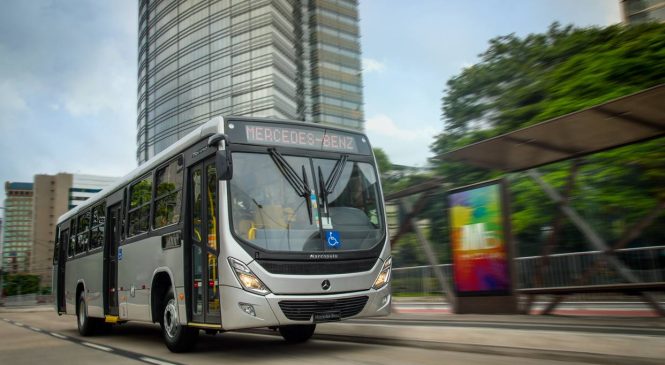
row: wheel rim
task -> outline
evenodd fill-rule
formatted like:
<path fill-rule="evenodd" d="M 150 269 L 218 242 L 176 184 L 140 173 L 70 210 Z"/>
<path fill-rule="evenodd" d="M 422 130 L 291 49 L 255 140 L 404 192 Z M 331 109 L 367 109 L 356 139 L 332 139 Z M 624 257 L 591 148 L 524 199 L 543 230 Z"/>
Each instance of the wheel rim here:
<path fill-rule="evenodd" d="M 82 298 L 79 302 L 79 319 L 78 317 L 79 327 L 82 328 L 83 328 L 85 324 L 85 320 L 87 316 L 85 303 L 83 299 Z"/>
<path fill-rule="evenodd" d="M 163 321 L 165 333 L 171 338 L 175 337 L 178 331 L 179 324 L 176 305 L 175 300 L 171 299 L 167 304 L 164 311 L 164 316 Z"/>

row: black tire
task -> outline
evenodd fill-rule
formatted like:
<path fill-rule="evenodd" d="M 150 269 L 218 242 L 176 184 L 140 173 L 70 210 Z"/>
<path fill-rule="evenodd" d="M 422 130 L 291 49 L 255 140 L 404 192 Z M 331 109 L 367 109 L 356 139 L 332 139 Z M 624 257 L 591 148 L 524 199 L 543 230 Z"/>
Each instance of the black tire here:
<path fill-rule="evenodd" d="M 85 301 L 85 293 L 82 291 L 79 295 L 77 302 L 76 312 L 77 318 L 77 324 L 80 335 L 85 336 L 91 336 L 97 332 L 97 320 L 89 317 L 87 310 L 87 305 Z"/>
<path fill-rule="evenodd" d="M 287 342 L 292 343 L 301 343 L 305 342 L 311 338 L 314 333 L 316 327 L 315 323 L 310 325 L 300 325 L 280 326 L 279 331 L 282 336 Z"/>
<path fill-rule="evenodd" d="M 173 289 L 171 287 L 164 297 L 160 323 L 162 329 L 162 333 L 165 343 L 169 350 L 175 353 L 187 352 L 193 349 L 196 344 L 198 338 L 199 330 L 194 328 L 183 326 L 179 323 L 178 310 Z"/>

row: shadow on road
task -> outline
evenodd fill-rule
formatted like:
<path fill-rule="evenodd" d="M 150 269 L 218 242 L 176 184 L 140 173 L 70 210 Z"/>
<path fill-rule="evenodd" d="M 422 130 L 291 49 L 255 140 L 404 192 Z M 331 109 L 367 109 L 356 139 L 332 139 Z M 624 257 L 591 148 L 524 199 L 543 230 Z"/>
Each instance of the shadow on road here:
<path fill-rule="evenodd" d="M 314 340 L 301 344 L 290 344 L 284 341 L 281 336 L 277 335 L 236 332 L 227 332 L 215 335 L 208 335 L 201 331 L 198 343 L 194 353 L 207 354 L 233 355 L 239 357 L 246 357 L 250 359 L 264 358 L 268 359 L 277 356 L 283 356 L 287 353 L 292 353 L 296 348 L 299 355 L 315 355 L 319 356 L 328 354 L 330 359 L 340 353 L 347 353 L 363 349 L 354 343 L 325 341 L 318 341 Z M 129 343 L 142 346 L 165 346 L 159 326 L 155 324 L 135 323 L 130 322 L 122 325 L 116 325 L 110 333 L 95 336 L 90 339 L 94 342 L 101 344 L 113 342 L 118 343 Z M 61 331 L 64 335 L 78 336 L 78 332 L 74 330 Z"/>

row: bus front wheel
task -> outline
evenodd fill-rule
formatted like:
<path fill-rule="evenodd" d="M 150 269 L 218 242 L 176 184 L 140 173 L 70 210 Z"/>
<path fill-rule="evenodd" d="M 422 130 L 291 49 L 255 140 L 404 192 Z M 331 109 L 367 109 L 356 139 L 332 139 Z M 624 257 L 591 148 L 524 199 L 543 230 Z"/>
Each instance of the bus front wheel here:
<path fill-rule="evenodd" d="M 311 338 L 314 333 L 316 327 L 315 323 L 310 325 L 300 325 L 280 326 L 279 331 L 282 336 L 287 342 L 292 343 L 301 343 L 306 341 Z"/>
<path fill-rule="evenodd" d="M 85 299 L 85 292 L 81 291 L 78 298 L 76 311 L 77 317 L 77 324 L 80 335 L 85 336 L 90 336 L 95 333 L 95 329 L 96 321 L 88 316 L 87 305 Z"/>
<path fill-rule="evenodd" d="M 163 336 L 165 342 L 170 351 L 177 353 L 190 351 L 195 346 L 198 336 L 199 330 L 197 329 L 184 326 L 180 323 L 178 315 L 178 307 L 172 287 L 166 294 L 163 301 L 164 304 L 162 312 L 162 317 L 160 322 Z"/>

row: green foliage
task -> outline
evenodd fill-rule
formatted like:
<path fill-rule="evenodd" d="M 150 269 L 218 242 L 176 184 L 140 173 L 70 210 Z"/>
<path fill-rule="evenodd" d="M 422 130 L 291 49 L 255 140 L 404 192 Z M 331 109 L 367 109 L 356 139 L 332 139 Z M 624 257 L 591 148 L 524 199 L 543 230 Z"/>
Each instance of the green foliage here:
<path fill-rule="evenodd" d="M 562 28 L 555 22 L 546 33 L 530 35 L 522 39 L 512 35 L 498 37 L 491 40 L 489 49 L 481 55 L 481 62 L 463 70 L 461 74 L 452 78 L 448 81 L 442 109 L 446 129 L 444 134 L 463 140 L 441 147 L 451 147 L 463 145 L 568 113 L 665 82 L 665 24 L 648 24 L 631 27 L 618 26 L 578 29 L 570 26 Z"/>
<path fill-rule="evenodd" d="M 27 294 L 38 293 L 40 290 L 39 283 L 40 279 L 38 275 L 22 274 L 18 274 L 12 275 L 6 274 L 3 279 L 4 283 L 4 291 L 3 295 L 8 296 L 23 294 Z"/>
<path fill-rule="evenodd" d="M 380 173 L 382 177 L 389 171 L 391 170 L 392 166 L 391 162 L 390 162 L 389 158 L 383 149 L 379 148 L 374 148 L 373 151 L 377 162 L 379 173 Z"/>
<path fill-rule="evenodd" d="M 147 178 L 134 185 L 131 187 L 130 202 L 130 207 L 132 208 L 140 206 L 150 201 L 152 194 L 152 178 Z"/>
<path fill-rule="evenodd" d="M 442 114 L 445 130 L 432 145 L 432 151 L 438 155 L 472 143 L 630 94 L 665 82 L 665 24 L 648 24 L 626 27 L 618 25 L 605 28 L 575 28 L 554 23 L 547 32 L 519 38 L 513 34 L 492 39 L 477 64 L 465 69 L 447 82 L 447 88 L 442 101 Z M 657 140 L 596 154 L 586 158 L 586 164 L 580 169 L 572 204 L 608 240 L 616 240 L 623 230 L 633 224 L 660 199 L 665 199 L 665 140 Z M 518 235 L 520 254 L 539 254 L 538 245 L 543 239 L 543 228 L 551 225 L 556 209 L 534 183 L 521 174 L 511 175 L 513 231 Z M 454 186 L 461 186 L 499 176 L 494 173 L 459 163 L 434 160 L 437 174 L 443 176 Z M 569 163 L 559 163 L 541 169 L 546 179 L 561 191 L 565 184 Z M 567 250 L 585 249 L 581 235 L 567 222 L 560 240 Z M 660 244 L 665 237 L 656 223 L 642 234 L 641 244 Z"/>
<path fill-rule="evenodd" d="M 408 233 L 401 237 L 398 244 L 393 249 L 393 258 L 395 267 L 403 267 L 423 265 L 428 264 L 427 260 L 421 247 L 414 233 Z"/>

